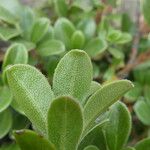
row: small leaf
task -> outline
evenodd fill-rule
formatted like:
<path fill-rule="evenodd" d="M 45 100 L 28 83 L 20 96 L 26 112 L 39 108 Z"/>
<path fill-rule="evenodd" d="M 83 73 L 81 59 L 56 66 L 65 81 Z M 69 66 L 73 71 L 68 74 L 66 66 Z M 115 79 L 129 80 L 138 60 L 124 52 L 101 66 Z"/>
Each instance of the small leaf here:
<path fill-rule="evenodd" d="M 44 36 L 47 32 L 48 31 L 50 22 L 49 19 L 45 18 L 41 18 L 37 20 L 33 26 L 32 32 L 31 35 L 31 41 L 35 43 L 39 42 Z"/>
<path fill-rule="evenodd" d="M 9 67 L 6 71 L 8 82 L 11 90 L 17 103 L 21 106 L 21 108 L 23 111 L 39 132 L 46 135 L 46 128 L 47 118 L 47 114 L 50 104 L 50 103 L 53 98 L 53 93 L 49 84 L 45 77 L 36 69 L 35 68 L 28 65 L 25 65 L 19 64 L 17 65 L 16 65 Z"/>
<path fill-rule="evenodd" d="M 71 39 L 73 32 L 74 34 L 75 29 L 74 25 L 71 23 L 73 22 L 71 22 L 65 18 L 61 18 L 57 20 L 54 26 L 54 30 L 56 39 L 57 39 L 63 42 L 65 45 L 68 51 L 69 49 L 70 51 L 71 45 Z"/>
<path fill-rule="evenodd" d="M 121 150 L 135 150 L 135 148 L 131 147 L 126 147 L 128 148 L 124 148 Z"/>
<path fill-rule="evenodd" d="M 132 36 L 128 33 L 122 33 L 121 37 L 116 41 L 114 42 L 117 44 L 124 44 L 130 42 L 132 40 Z"/>
<path fill-rule="evenodd" d="M 78 48 L 78 49 L 82 48 L 85 42 L 85 38 L 83 33 L 80 31 L 78 30 L 74 32 L 71 38 L 72 49 L 73 48 L 74 49 Z"/>
<path fill-rule="evenodd" d="M 121 31 L 112 29 L 110 29 L 108 33 L 107 38 L 108 41 L 113 43 L 120 39 L 120 38 L 122 35 Z"/>
<path fill-rule="evenodd" d="M 149 15 L 150 1 L 148 0 L 143 0 L 142 3 L 142 11 L 145 19 L 148 24 L 150 25 L 150 15 Z"/>
<path fill-rule="evenodd" d="M 54 76 L 53 83 L 54 94 L 57 96 L 66 95 L 68 95 L 75 98 L 80 101 L 85 98 L 86 94 L 90 88 L 90 86 L 92 78 L 92 65 L 90 59 L 86 53 L 84 51 L 80 50 L 73 50 L 69 52 L 60 60 L 55 70 Z"/>
<path fill-rule="evenodd" d="M 8 40 L 17 36 L 21 34 L 21 31 L 15 28 L 6 27 L 2 27 L 1 25 L 0 30 L 0 39 L 5 40 L 3 41 L 8 41 Z"/>
<path fill-rule="evenodd" d="M 131 129 L 131 118 L 130 114 L 128 110 L 124 104 L 120 102 L 115 103 L 110 109 L 109 116 L 109 121 L 105 129 L 106 140 L 108 148 L 112 150 L 119 150 L 123 148 L 123 147 L 126 143 L 128 139 Z"/>
<path fill-rule="evenodd" d="M 82 132 L 83 124 L 83 120 L 82 111 L 79 104 L 75 101 L 72 99 L 68 97 L 59 97 L 52 102 L 48 113 L 48 129 L 49 137 L 50 141 L 55 144 L 57 150 L 63 150 L 61 149 L 70 150 L 76 150 L 79 139 Z M 77 122 L 77 123 L 74 127 L 74 123 Z"/>
<path fill-rule="evenodd" d="M 95 146 L 91 145 L 89 147 L 88 145 L 85 149 L 84 147 L 84 150 L 100 150 Z"/>
<path fill-rule="evenodd" d="M 12 95 L 8 87 L 6 86 L 2 86 L 4 87 L 0 87 L 0 113 L 6 109 L 7 107 L 8 109 L 8 107 L 12 101 Z"/>
<path fill-rule="evenodd" d="M 52 39 L 53 40 L 48 40 L 42 43 L 37 46 L 37 52 L 40 54 L 38 55 L 44 56 L 57 55 L 65 51 L 65 47 L 63 43 L 61 41 Z"/>
<path fill-rule="evenodd" d="M 149 118 L 150 111 L 150 107 L 145 101 L 143 98 L 140 98 L 136 103 L 134 106 L 134 110 L 139 119 L 142 123 L 146 125 L 150 125 L 150 116 Z"/>
<path fill-rule="evenodd" d="M 150 138 L 145 138 L 147 139 L 144 139 L 139 142 L 135 145 L 135 149 L 138 150 L 149 150 L 150 146 Z"/>
<path fill-rule="evenodd" d="M 100 38 L 94 38 L 85 46 L 84 50 L 90 55 L 88 56 L 94 57 L 103 53 L 107 48 L 107 43 L 104 39 Z"/>
<path fill-rule="evenodd" d="M 3 62 L 3 67 L 2 65 L 3 71 L 8 65 L 19 64 L 26 64 L 28 61 L 28 54 L 27 49 L 23 46 L 25 45 L 19 44 L 13 44 L 13 45 L 9 47 L 5 55 Z"/>
<path fill-rule="evenodd" d="M 121 81 L 116 81 L 103 86 L 103 87 L 92 95 L 89 99 L 84 108 L 84 122 L 85 120 L 84 127 L 85 132 L 87 129 L 88 127 L 89 129 L 98 116 L 104 112 L 114 103 L 122 97 L 126 92 L 130 90 L 133 86 L 131 82 L 127 80 L 119 80 Z"/>
<path fill-rule="evenodd" d="M 113 57 L 117 59 L 123 59 L 124 58 L 124 54 L 123 51 L 119 50 L 120 49 L 112 48 L 110 47 L 108 50 Z"/>
<path fill-rule="evenodd" d="M 46 139 L 40 135 L 39 135 L 36 133 L 30 130 L 22 130 L 14 132 L 14 137 L 15 135 L 16 140 L 19 145 L 21 149 L 22 150 L 56 150 L 53 144 L 52 144 Z"/>
<path fill-rule="evenodd" d="M 12 125 L 12 116 L 10 111 L 8 110 L 6 110 L 0 113 L 0 139 L 1 139 L 5 136 L 6 136 L 10 129 Z"/>

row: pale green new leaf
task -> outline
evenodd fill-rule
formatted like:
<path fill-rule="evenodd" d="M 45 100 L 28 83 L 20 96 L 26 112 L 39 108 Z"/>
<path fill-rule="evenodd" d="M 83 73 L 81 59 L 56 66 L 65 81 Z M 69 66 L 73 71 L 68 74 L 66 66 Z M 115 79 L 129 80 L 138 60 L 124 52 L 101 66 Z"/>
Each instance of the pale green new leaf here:
<path fill-rule="evenodd" d="M 22 150 L 56 150 L 53 144 L 42 136 L 38 134 L 33 131 L 29 130 L 22 130 L 14 132 L 14 137 L 15 135 L 16 140 L 19 145 L 21 149 Z"/>
<path fill-rule="evenodd" d="M 82 111 L 79 104 L 76 101 L 69 97 L 64 96 L 56 99 L 52 101 L 48 114 L 48 128 L 49 140 L 53 143 L 55 144 L 57 150 L 63 150 L 61 149 L 70 150 L 76 150 L 83 127 L 83 120 Z"/>
<path fill-rule="evenodd" d="M 3 67 L 2 65 L 3 71 L 8 65 L 19 64 L 26 64 L 28 61 L 28 54 L 27 50 L 23 44 L 13 44 L 13 45 L 9 47 L 5 55 L 3 62 Z"/>
<path fill-rule="evenodd" d="M 84 147 L 84 150 L 100 150 L 95 146 L 91 145 L 89 147 L 88 145 L 85 149 Z"/>
<path fill-rule="evenodd" d="M 49 28 L 50 23 L 49 19 L 45 18 L 41 18 L 37 20 L 33 26 L 33 28 L 31 32 L 31 41 L 35 43 L 39 42 L 44 36 L 47 32 Z"/>
<path fill-rule="evenodd" d="M 110 109 L 109 116 L 109 121 L 105 129 L 105 132 L 107 144 L 108 148 L 112 150 L 119 150 L 123 148 L 123 147 L 126 143 L 128 139 L 131 129 L 131 118 L 130 114 L 128 110 L 124 104 L 120 102 L 116 102 Z"/>
<path fill-rule="evenodd" d="M 8 82 L 11 90 L 17 103 L 21 106 L 21 108 L 26 115 L 33 124 L 34 127 L 41 133 L 45 135 L 46 133 L 47 115 L 48 111 L 51 101 L 53 98 L 53 93 L 51 90 L 51 88 L 48 82 L 42 73 L 41 73 L 36 69 L 34 67 L 27 65 L 20 64 L 16 65 L 9 67 L 6 71 Z"/>
<path fill-rule="evenodd" d="M 150 138 L 145 138 L 147 139 L 144 139 L 136 144 L 135 147 L 136 150 L 149 150 L 150 148 Z"/>
<path fill-rule="evenodd" d="M 0 139 L 1 139 L 8 134 L 9 131 L 12 125 L 12 115 L 10 111 L 10 109 L 9 111 L 8 109 L 0 113 Z"/>
<path fill-rule="evenodd" d="M 6 86 L 2 86 L 4 87 L 0 87 L 0 112 L 4 111 L 10 104 L 12 101 L 12 95 L 8 87 Z"/>
<path fill-rule="evenodd" d="M 44 56 L 57 55 L 65 51 L 65 47 L 63 43 L 61 41 L 52 39 L 53 40 L 48 40 L 39 44 L 38 44 L 37 48 L 37 52 L 42 56 Z"/>
<path fill-rule="evenodd" d="M 104 112 L 114 103 L 118 100 L 128 91 L 133 87 L 133 85 L 130 81 L 126 80 L 118 80 L 120 81 L 115 81 L 111 83 L 105 85 L 99 90 L 92 95 L 89 99 L 84 108 L 84 128 L 86 131 L 88 127 L 89 129 L 98 116 Z"/>
<path fill-rule="evenodd" d="M 67 95 L 71 96 L 79 100 L 80 101 L 85 98 L 85 97 L 87 93 L 90 88 L 90 86 L 92 78 L 92 65 L 90 59 L 86 53 L 84 51 L 80 50 L 73 50 L 69 52 L 60 60 L 55 70 L 53 82 L 53 87 L 54 93 L 56 96 Z"/>

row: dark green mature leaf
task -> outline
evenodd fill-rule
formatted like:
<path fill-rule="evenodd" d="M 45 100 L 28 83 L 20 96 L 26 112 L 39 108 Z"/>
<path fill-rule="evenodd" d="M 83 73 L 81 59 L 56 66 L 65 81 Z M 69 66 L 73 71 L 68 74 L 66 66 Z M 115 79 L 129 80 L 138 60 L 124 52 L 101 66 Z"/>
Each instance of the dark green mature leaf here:
<path fill-rule="evenodd" d="M 142 11 L 145 19 L 148 24 L 150 25 L 150 15 L 149 15 L 150 1 L 148 0 L 142 0 Z"/>
<path fill-rule="evenodd" d="M 14 137 L 15 135 L 16 140 L 19 145 L 21 149 L 22 150 L 56 150 L 53 144 L 49 143 L 51 142 L 49 141 L 42 136 L 30 130 L 22 130 L 14 132 Z"/>
<path fill-rule="evenodd" d="M 150 111 L 150 106 L 145 102 L 144 98 L 140 98 L 136 103 L 134 106 L 134 110 L 136 114 L 140 120 L 141 122 L 142 120 L 142 123 L 146 125 L 150 125 L 150 116 L 149 118 Z"/>
<path fill-rule="evenodd" d="M 50 22 L 49 19 L 45 18 L 41 18 L 37 20 L 33 26 L 32 32 L 31 35 L 31 41 L 35 43 L 39 42 L 44 36 L 47 32 L 48 31 Z"/>
<path fill-rule="evenodd" d="M 80 50 L 73 50 L 69 52 L 60 60 L 55 70 L 54 76 L 53 83 L 54 94 L 57 96 L 66 95 L 76 98 L 81 101 L 83 99 L 84 99 L 87 93 L 90 88 L 90 86 L 92 78 L 92 65 L 90 59 L 86 53 L 84 51 Z"/>
<path fill-rule="evenodd" d="M 150 138 L 146 138 L 148 139 L 145 139 L 139 142 L 135 145 L 135 149 L 138 150 L 149 150 L 150 146 Z"/>
<path fill-rule="evenodd" d="M 119 80 L 105 85 L 99 90 L 92 95 L 89 99 L 84 108 L 84 122 L 85 120 L 84 127 L 85 130 L 84 133 L 87 129 L 88 127 L 89 129 L 98 116 L 104 112 L 114 103 L 118 100 L 128 91 L 133 87 L 133 85 L 130 81 L 126 80 Z M 93 111 L 94 110 L 96 111 Z"/>
<path fill-rule="evenodd" d="M 34 126 L 40 133 L 45 134 L 46 134 L 47 114 L 50 104 L 50 103 L 53 98 L 53 93 L 49 84 L 45 77 L 36 69 L 35 68 L 28 65 L 25 65 L 20 64 L 9 67 L 6 71 L 7 77 L 10 88 L 14 96 L 16 101 L 21 107 L 23 111 L 33 124 Z"/>
<path fill-rule="evenodd" d="M 86 134 L 84 138 L 83 136 L 84 136 L 83 134 L 82 139 L 79 145 L 78 150 L 83 150 L 86 146 L 90 145 L 94 145 L 103 150 L 107 150 L 107 145 L 105 140 L 105 136 L 103 130 L 104 126 L 108 123 L 108 120 L 104 120 L 104 121 L 98 124 L 93 128 L 89 131 L 87 135 Z"/>
<path fill-rule="evenodd" d="M 65 97 L 60 97 L 54 100 L 51 104 L 48 114 L 48 129 L 49 137 L 50 141 L 55 144 L 57 150 L 63 150 L 61 149 L 70 150 L 76 150 L 79 140 L 80 136 L 82 132 L 83 124 L 83 120 L 82 111 L 79 104 L 74 100 L 71 98 L 64 96 Z M 75 123 L 76 121 L 76 125 Z"/>
<path fill-rule="evenodd" d="M 95 146 L 91 145 L 89 147 L 88 145 L 85 149 L 84 147 L 84 150 L 100 150 Z"/>
<path fill-rule="evenodd" d="M 107 48 L 107 43 L 104 39 L 100 38 L 95 38 L 93 39 L 86 45 L 84 49 L 89 55 L 89 56 L 94 57 L 103 53 Z"/>
<path fill-rule="evenodd" d="M 71 38 L 72 49 L 73 48 L 74 49 L 78 48 L 78 49 L 82 48 L 85 42 L 85 38 L 83 33 L 79 30 L 78 30 L 74 32 Z"/>
<path fill-rule="evenodd" d="M 0 112 L 4 111 L 10 104 L 12 101 L 12 95 L 8 87 L 6 86 L 2 86 L 4 87 L 0 87 Z"/>
<path fill-rule="evenodd" d="M 19 146 L 17 144 L 13 143 L 11 144 L 6 144 L 1 147 L 0 150 L 20 150 Z"/>
<path fill-rule="evenodd" d="M 54 30 L 56 39 L 61 40 L 65 45 L 68 51 L 69 49 L 70 51 L 71 45 L 71 39 L 73 32 L 74 34 L 75 29 L 74 25 L 71 23 L 73 22 L 71 22 L 65 18 L 61 18 L 57 20 L 54 26 Z"/>
<path fill-rule="evenodd" d="M 118 150 L 122 149 L 125 143 L 126 143 L 130 133 L 131 129 L 131 118 L 130 114 L 128 110 L 124 104 L 120 102 L 115 103 L 110 109 L 109 116 L 109 120 L 108 124 L 105 129 L 106 140 L 107 142 L 108 148 L 112 150 Z"/>
<path fill-rule="evenodd" d="M 2 65 L 3 71 L 8 65 L 19 64 L 17 63 L 22 64 L 26 64 L 28 61 L 28 54 L 27 50 L 24 46 L 23 44 L 13 44 L 7 51 L 4 58 L 3 63 L 3 67 Z"/>
<path fill-rule="evenodd" d="M 11 113 L 8 109 L 0 113 L 0 139 L 2 139 L 9 131 L 12 125 L 12 117 Z"/>
<path fill-rule="evenodd" d="M 6 27 L 2 27 L 1 25 L 0 30 L 0 39 L 5 40 L 3 41 L 8 41 L 8 40 L 17 36 L 21 34 L 21 31 L 15 28 Z"/>
<path fill-rule="evenodd" d="M 57 55 L 65 51 L 65 47 L 63 43 L 61 41 L 52 39 L 53 40 L 48 40 L 38 45 L 37 48 L 38 53 L 42 56 L 44 56 Z"/>

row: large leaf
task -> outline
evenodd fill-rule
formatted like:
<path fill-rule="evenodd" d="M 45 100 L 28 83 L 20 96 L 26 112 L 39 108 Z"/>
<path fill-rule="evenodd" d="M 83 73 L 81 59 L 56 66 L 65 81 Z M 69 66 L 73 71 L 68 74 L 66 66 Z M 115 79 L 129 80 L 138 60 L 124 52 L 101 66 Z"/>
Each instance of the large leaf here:
<path fill-rule="evenodd" d="M 13 143 L 11 144 L 6 144 L 1 147 L 0 150 L 20 150 L 19 146 L 17 144 Z"/>
<path fill-rule="evenodd" d="M 67 95 L 74 97 L 81 101 L 86 95 L 86 94 L 90 88 L 90 86 L 92 78 L 92 67 L 90 59 L 86 53 L 84 51 L 80 50 L 72 50 L 63 57 L 60 61 L 55 70 L 53 84 L 54 93 L 56 96 Z"/>
<path fill-rule="evenodd" d="M 8 40 L 17 36 L 21 34 L 21 31 L 15 28 L 6 27 L 2 27 L 1 25 L 0 30 L 0 39 L 5 40 L 3 41 L 8 41 Z"/>
<path fill-rule="evenodd" d="M 27 49 L 23 46 L 25 45 L 19 44 L 13 44 L 7 51 L 4 58 L 3 63 L 2 69 L 3 67 L 3 69 L 7 67 L 8 65 L 19 64 L 26 64 L 28 61 L 28 54 Z"/>
<path fill-rule="evenodd" d="M 61 41 L 52 39 L 53 40 L 48 40 L 39 44 L 38 44 L 37 48 L 37 52 L 42 56 L 44 56 L 57 55 L 65 51 L 65 47 L 63 43 Z"/>
<path fill-rule="evenodd" d="M 50 141 L 55 144 L 57 150 L 63 150 L 61 149 L 70 150 L 76 150 L 79 139 L 82 132 L 83 124 L 83 120 L 82 111 L 79 104 L 71 98 L 67 97 L 63 96 L 65 97 L 60 97 L 54 100 L 51 104 L 48 115 L 48 129 L 49 137 Z M 76 121 L 76 125 L 75 123 Z"/>
<path fill-rule="evenodd" d="M 144 17 L 147 23 L 150 25 L 150 15 L 149 15 L 150 1 L 148 0 L 142 0 L 142 9 Z"/>
<path fill-rule="evenodd" d="M 115 81 L 111 83 L 105 85 L 99 90 L 92 95 L 89 99 L 84 108 L 84 125 L 85 131 L 88 127 L 89 129 L 93 123 L 99 115 L 106 111 L 109 107 L 123 96 L 126 92 L 130 90 L 133 86 L 131 82 L 127 80 L 122 80 L 118 81 Z"/>
<path fill-rule="evenodd" d="M 130 114 L 128 110 L 124 104 L 120 102 L 115 103 L 110 109 L 109 116 L 109 120 L 108 124 L 105 129 L 106 138 L 107 144 L 109 149 L 114 150 L 119 150 L 123 148 L 124 144 L 126 144 L 127 141 L 131 130 L 131 118 Z"/>
<path fill-rule="evenodd" d="M 134 106 L 134 110 L 139 119 L 142 123 L 146 125 L 150 125 L 150 116 L 149 118 L 150 110 L 150 105 L 148 105 L 144 99 L 145 98 L 140 98 L 136 103 Z"/>
<path fill-rule="evenodd" d="M 8 87 L 6 86 L 2 86 L 4 87 L 0 87 L 0 112 L 4 111 L 10 104 L 12 100 L 12 95 Z"/>
<path fill-rule="evenodd" d="M 2 139 L 9 131 L 12 125 L 12 117 L 11 113 L 8 109 L 0 113 L 0 139 Z"/>
<path fill-rule="evenodd" d="M 48 30 L 49 28 L 50 21 L 46 18 L 41 18 L 37 20 L 33 26 L 33 28 L 31 34 L 31 41 L 35 43 L 39 42 L 44 36 Z"/>
<path fill-rule="evenodd" d="M 22 150 L 56 150 L 53 144 L 52 144 L 46 139 L 40 135 L 30 130 L 22 130 L 14 132 L 14 137 L 15 135 L 16 140 L 19 145 L 21 149 Z"/>
<path fill-rule="evenodd" d="M 90 145 L 91 146 L 87 146 L 84 150 L 99 150 L 96 146 Z"/>
<path fill-rule="evenodd" d="M 146 138 L 148 139 L 144 139 L 136 144 L 135 149 L 138 150 L 149 150 L 150 146 L 150 138 Z"/>
<path fill-rule="evenodd" d="M 56 39 L 61 40 L 65 45 L 68 50 L 71 48 L 71 39 L 73 32 L 74 34 L 75 29 L 74 25 L 71 23 L 73 22 L 71 22 L 65 18 L 61 18 L 57 20 L 54 26 L 54 30 Z"/>
<path fill-rule="evenodd" d="M 53 93 L 49 84 L 45 77 L 36 69 L 35 68 L 28 65 L 25 65 L 20 64 L 9 67 L 6 71 L 7 77 L 9 85 L 17 103 L 20 105 L 23 111 L 33 124 L 35 128 L 43 134 L 46 134 L 46 131 L 47 115 L 50 104 L 51 101 L 53 97 Z"/>

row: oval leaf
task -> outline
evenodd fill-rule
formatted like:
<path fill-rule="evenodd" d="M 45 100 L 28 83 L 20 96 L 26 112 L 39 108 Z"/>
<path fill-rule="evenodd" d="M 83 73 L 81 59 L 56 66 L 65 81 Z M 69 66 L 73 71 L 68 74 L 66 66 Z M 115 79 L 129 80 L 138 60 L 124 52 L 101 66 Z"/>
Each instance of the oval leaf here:
<path fill-rule="evenodd" d="M 131 82 L 127 80 L 118 80 L 120 81 L 115 81 L 111 83 L 105 85 L 92 95 L 89 99 L 84 108 L 84 127 L 85 131 L 87 127 L 89 129 L 98 116 L 104 112 L 114 103 L 122 97 L 126 92 L 130 90 L 133 86 Z"/>
<path fill-rule="evenodd" d="M 23 111 L 33 124 L 35 128 L 39 131 L 44 134 L 46 134 L 46 130 L 47 116 L 48 109 L 50 105 L 50 103 L 53 97 L 53 93 L 49 84 L 45 77 L 36 69 L 35 68 L 28 65 L 25 65 L 20 64 L 9 67 L 6 71 L 7 77 L 10 88 L 13 94 L 16 101 L 21 107 Z"/>
<path fill-rule="evenodd" d="M 72 99 L 68 97 L 60 97 L 56 99 L 51 103 L 51 104 L 48 115 L 48 129 L 49 137 L 50 141 L 55 144 L 57 150 L 63 150 L 61 149 L 70 150 L 76 150 L 79 139 L 82 132 L 83 124 L 83 119 L 82 112 L 80 106 L 77 102 Z M 74 123 L 77 122 L 77 123 L 74 127 Z"/>
<path fill-rule="evenodd" d="M 89 147 L 88 145 L 85 149 L 84 147 L 84 150 L 100 150 L 95 146 L 91 145 Z"/>
<path fill-rule="evenodd" d="M 22 150 L 56 150 L 53 144 L 52 144 L 46 139 L 40 135 L 30 130 L 22 130 L 14 132 L 14 137 L 15 135 L 16 140 L 19 145 L 21 149 Z"/>
<path fill-rule="evenodd" d="M 148 139 L 144 139 L 136 144 L 135 149 L 138 150 L 149 150 L 150 146 L 150 138 L 146 138 Z"/>
<path fill-rule="evenodd" d="M 63 57 L 60 61 L 55 70 L 53 84 L 54 93 L 56 96 L 67 95 L 74 97 L 81 101 L 86 95 L 87 92 L 90 88 L 90 86 L 92 78 L 92 65 L 90 59 L 86 53 L 84 51 L 80 50 L 72 50 Z"/>

